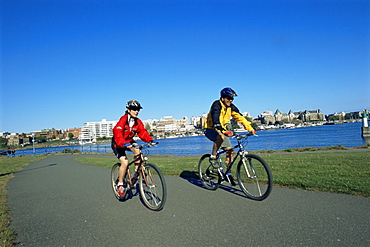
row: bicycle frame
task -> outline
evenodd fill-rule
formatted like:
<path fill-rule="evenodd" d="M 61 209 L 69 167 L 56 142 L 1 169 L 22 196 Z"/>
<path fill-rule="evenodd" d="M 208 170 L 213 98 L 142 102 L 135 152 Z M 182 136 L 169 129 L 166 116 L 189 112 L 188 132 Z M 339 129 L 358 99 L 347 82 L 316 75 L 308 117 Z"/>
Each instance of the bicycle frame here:
<path fill-rule="evenodd" d="M 199 159 L 198 166 L 199 178 L 204 187 L 209 190 L 216 190 L 223 181 L 229 182 L 231 186 L 236 186 L 235 180 L 231 174 L 231 170 L 234 164 L 237 163 L 236 176 L 239 187 L 244 194 L 251 199 L 260 201 L 266 199 L 269 195 L 273 186 L 272 175 L 269 166 L 262 158 L 255 154 L 249 154 L 247 150 L 243 147 L 247 144 L 248 137 L 253 134 L 241 135 L 235 134 L 234 137 L 237 138 L 237 145 L 226 149 L 217 151 L 216 156 L 219 166 L 216 161 L 211 158 L 211 154 L 205 154 Z M 230 157 L 230 161 L 227 167 L 223 167 L 221 154 L 222 154 L 232 151 L 234 154 L 234 148 L 236 153 L 235 157 Z"/>
<path fill-rule="evenodd" d="M 144 156 L 142 152 L 139 153 L 141 154 L 137 158 L 130 162 L 129 163 L 127 167 L 126 175 L 128 178 L 128 182 L 129 180 L 130 187 L 133 187 L 134 185 L 132 181 L 131 173 L 129 171 L 129 166 L 133 164 L 135 164 L 135 162 L 140 161 L 140 162 L 135 173 L 134 177 L 139 178 L 141 172 L 141 175 L 147 186 L 148 186 L 148 184 L 144 170 L 145 168 L 142 166 L 146 163 L 147 157 Z M 147 144 L 143 145 L 139 145 L 138 147 L 133 147 L 140 149 L 141 152 L 142 148 L 146 146 Z M 148 174 L 151 176 L 151 173 Z"/>
<path fill-rule="evenodd" d="M 240 156 L 243 154 L 247 154 L 248 153 L 244 148 L 241 142 L 241 140 L 244 138 L 237 138 L 239 137 L 243 137 L 239 135 L 235 135 L 235 136 L 237 139 L 238 144 L 233 147 L 222 151 L 218 150 L 216 154 L 217 158 L 221 159 L 220 158 L 220 154 L 221 155 L 231 150 L 233 150 L 239 148 L 234 158 L 229 163 L 226 171 L 222 170 L 224 171 L 221 170 L 221 172 L 225 174 L 229 173 L 234 163 L 238 158 Z M 246 135 L 249 136 L 250 136 L 250 134 Z M 220 171 L 220 169 L 218 170 Z"/>

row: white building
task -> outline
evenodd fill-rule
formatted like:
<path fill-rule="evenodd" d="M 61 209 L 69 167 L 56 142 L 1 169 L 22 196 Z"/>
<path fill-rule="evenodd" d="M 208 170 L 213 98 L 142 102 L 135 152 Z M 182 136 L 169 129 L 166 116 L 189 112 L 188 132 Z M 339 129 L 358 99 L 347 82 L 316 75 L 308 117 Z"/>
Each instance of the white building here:
<path fill-rule="evenodd" d="M 156 129 L 156 127 L 158 124 L 159 120 L 155 119 L 149 119 L 145 120 L 142 120 L 143 124 L 144 124 L 145 128 L 149 128 L 147 130 L 149 131 L 155 129 Z"/>
<path fill-rule="evenodd" d="M 107 120 L 103 118 L 101 122 L 86 122 L 82 128 L 81 127 L 81 132 L 79 136 L 79 140 L 80 144 L 95 143 L 97 138 L 109 137 L 113 137 L 113 133 L 112 128 L 116 125 L 118 121 L 107 121 Z"/>
<path fill-rule="evenodd" d="M 160 119 L 156 127 L 156 130 L 159 132 L 174 132 L 178 131 L 186 125 L 188 124 L 188 119 L 189 118 L 185 117 L 182 119 L 175 119 L 171 116 L 165 116 L 165 117 Z"/>

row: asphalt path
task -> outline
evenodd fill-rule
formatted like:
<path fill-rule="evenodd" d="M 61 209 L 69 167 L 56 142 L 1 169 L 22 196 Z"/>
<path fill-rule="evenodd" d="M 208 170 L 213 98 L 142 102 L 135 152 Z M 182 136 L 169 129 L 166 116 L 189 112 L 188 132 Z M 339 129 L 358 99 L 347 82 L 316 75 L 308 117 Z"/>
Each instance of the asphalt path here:
<path fill-rule="evenodd" d="M 75 161 L 76 155 L 53 155 L 29 165 L 15 174 L 8 184 L 8 204 L 10 208 L 11 227 L 16 230 L 18 246 L 370 246 L 370 198 L 359 197 L 346 195 L 298 190 L 274 187 L 269 198 L 261 202 L 250 200 L 243 195 L 239 188 L 223 185 L 216 191 L 210 191 L 203 188 L 198 180 L 166 176 L 168 192 L 167 201 L 162 211 L 156 212 L 147 209 L 142 203 L 138 194 L 126 202 L 120 202 L 114 197 L 110 184 L 110 169 L 81 164 Z"/>

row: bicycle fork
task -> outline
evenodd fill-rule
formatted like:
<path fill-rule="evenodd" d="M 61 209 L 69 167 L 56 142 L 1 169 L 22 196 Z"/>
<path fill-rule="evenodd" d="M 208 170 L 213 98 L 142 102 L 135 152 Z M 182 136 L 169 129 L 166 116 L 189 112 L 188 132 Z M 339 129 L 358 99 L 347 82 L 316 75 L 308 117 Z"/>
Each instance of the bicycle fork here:
<path fill-rule="evenodd" d="M 257 175 L 254 169 L 254 168 L 253 164 L 251 160 L 248 160 L 249 165 L 250 169 L 248 168 L 247 164 L 246 163 L 247 159 L 244 157 L 242 157 L 242 160 L 243 166 L 247 174 L 248 178 L 252 178 L 252 179 L 257 177 Z M 253 176 L 250 174 L 249 169 L 253 174 Z"/>

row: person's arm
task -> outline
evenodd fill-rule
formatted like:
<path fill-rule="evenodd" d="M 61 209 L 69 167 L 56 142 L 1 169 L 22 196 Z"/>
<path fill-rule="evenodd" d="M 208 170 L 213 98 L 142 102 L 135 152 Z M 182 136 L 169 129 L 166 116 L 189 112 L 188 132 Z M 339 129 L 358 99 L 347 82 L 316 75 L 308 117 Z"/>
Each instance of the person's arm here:
<path fill-rule="evenodd" d="M 210 112 L 214 128 L 215 128 L 221 132 L 225 131 L 225 130 L 221 124 L 220 119 L 221 108 L 222 108 L 220 101 L 216 101 L 212 104 Z"/>
<path fill-rule="evenodd" d="M 153 140 L 153 139 L 150 135 L 149 133 L 145 128 L 141 120 L 139 119 L 137 119 L 138 125 L 138 137 L 143 141 L 149 143 L 147 142 L 152 142 Z"/>
<path fill-rule="evenodd" d="M 234 105 L 232 105 L 231 107 L 232 112 L 231 114 L 234 119 L 238 122 L 242 124 L 246 130 L 250 132 L 254 131 L 253 126 L 252 128 L 251 122 L 248 121 L 244 116 L 240 114 L 239 109 Z"/>
<path fill-rule="evenodd" d="M 123 147 L 125 143 L 125 141 L 123 137 L 123 132 L 124 128 L 125 118 L 126 117 L 122 116 L 113 129 L 113 135 L 114 141 L 118 147 Z"/>

